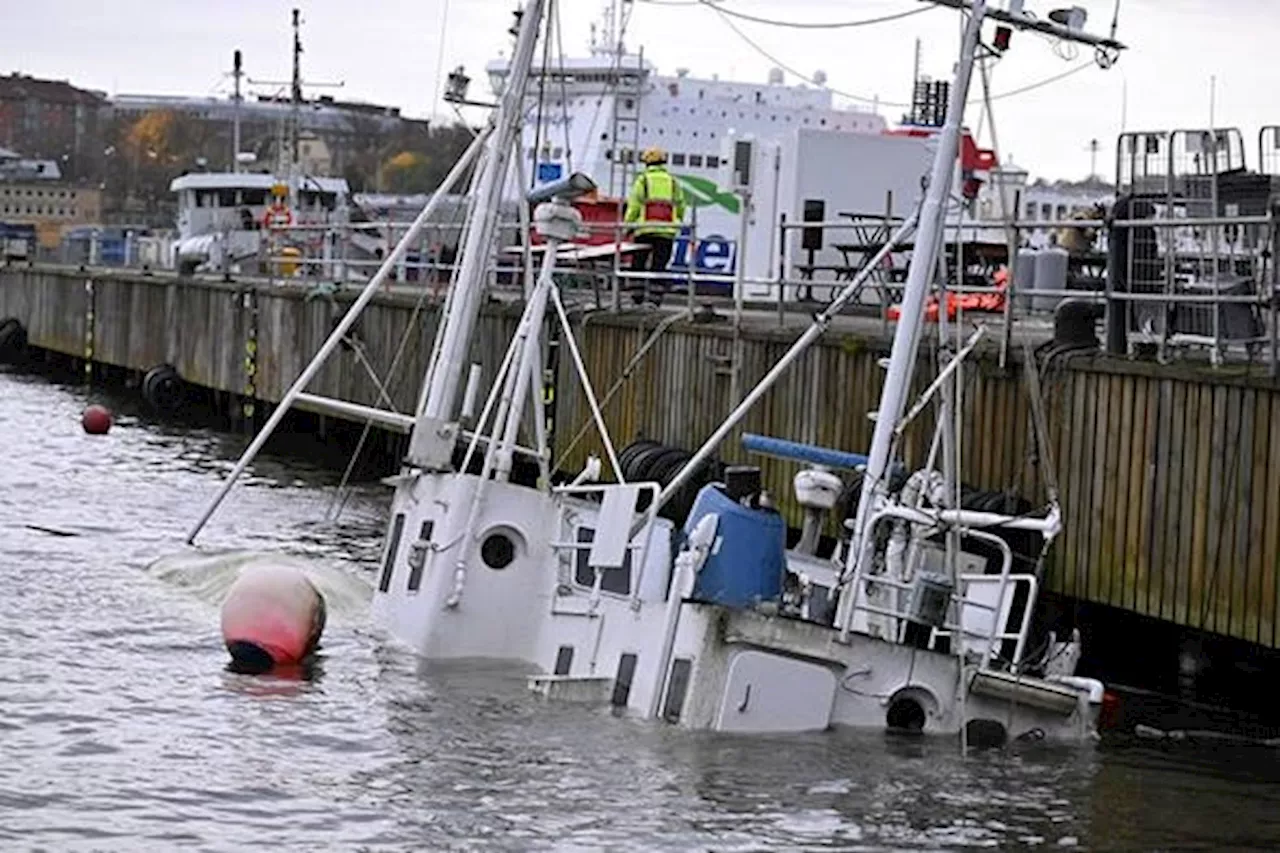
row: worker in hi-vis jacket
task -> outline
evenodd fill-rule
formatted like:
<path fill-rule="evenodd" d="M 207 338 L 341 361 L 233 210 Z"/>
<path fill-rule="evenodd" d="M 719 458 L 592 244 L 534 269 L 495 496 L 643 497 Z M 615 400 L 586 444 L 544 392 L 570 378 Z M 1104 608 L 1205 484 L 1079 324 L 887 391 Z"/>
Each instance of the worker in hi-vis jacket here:
<path fill-rule="evenodd" d="M 671 260 L 674 240 L 678 234 L 685 212 L 684 194 L 677 181 L 666 168 L 667 154 L 661 148 L 651 147 L 642 152 L 640 160 L 645 166 L 632 183 L 623 221 L 634 226 L 629 231 L 634 241 L 648 246 L 650 250 L 633 253 L 631 272 L 662 274 Z M 655 304 L 659 304 L 668 284 L 665 278 L 648 278 L 632 282 L 633 299 L 638 305 L 647 298 Z"/>

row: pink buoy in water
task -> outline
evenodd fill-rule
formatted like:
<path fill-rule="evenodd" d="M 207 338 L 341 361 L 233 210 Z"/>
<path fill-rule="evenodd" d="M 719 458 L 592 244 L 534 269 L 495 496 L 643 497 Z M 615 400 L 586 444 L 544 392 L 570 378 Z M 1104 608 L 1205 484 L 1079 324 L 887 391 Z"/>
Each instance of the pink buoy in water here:
<path fill-rule="evenodd" d="M 82 427 L 86 433 L 97 435 L 108 433 L 112 425 L 112 417 L 110 412 L 103 406 L 95 404 L 86 408 L 82 415 Z"/>
<path fill-rule="evenodd" d="M 294 567 L 280 564 L 247 565 L 232 586 L 222 606 L 221 627 L 224 641 L 234 667 L 242 671 L 263 672 L 276 667 L 303 663 L 317 648 L 326 620 L 325 599 L 302 571 Z"/>

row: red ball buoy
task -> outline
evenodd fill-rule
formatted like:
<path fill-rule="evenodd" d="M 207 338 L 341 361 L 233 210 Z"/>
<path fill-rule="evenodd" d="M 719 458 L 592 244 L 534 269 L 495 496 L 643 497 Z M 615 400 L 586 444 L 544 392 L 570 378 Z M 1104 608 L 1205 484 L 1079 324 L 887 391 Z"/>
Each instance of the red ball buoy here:
<path fill-rule="evenodd" d="M 96 435 L 105 434 L 110 430 L 112 423 L 112 415 L 105 407 L 95 404 L 88 407 L 82 415 L 82 426 L 86 433 Z"/>

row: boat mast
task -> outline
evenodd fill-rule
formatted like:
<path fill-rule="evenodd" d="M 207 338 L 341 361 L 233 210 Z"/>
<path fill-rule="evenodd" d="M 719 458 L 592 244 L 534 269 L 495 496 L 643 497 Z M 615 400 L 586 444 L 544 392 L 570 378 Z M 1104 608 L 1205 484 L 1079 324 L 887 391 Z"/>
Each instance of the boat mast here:
<path fill-rule="evenodd" d="M 868 563 L 875 543 L 868 524 L 877 509 L 885 503 L 889 495 L 888 481 L 889 465 L 897 425 L 903 414 L 915 369 L 924 310 L 941 245 L 947 200 L 952 190 L 963 117 L 984 20 L 989 16 L 1022 29 L 1030 29 L 1116 51 L 1123 47 L 1112 39 L 1100 39 L 1056 23 L 1035 19 L 1016 11 L 989 10 L 986 0 L 930 0 L 936 4 L 969 11 L 945 119 L 922 206 L 902 302 L 864 476 L 851 543 L 842 580 L 846 582 Z M 847 630 L 858 592 L 846 585 L 841 597 L 837 622 Z"/>
<path fill-rule="evenodd" d="M 242 65 L 242 52 L 237 48 L 233 55 L 233 69 L 232 73 L 234 82 L 233 97 L 233 128 L 231 169 L 232 173 L 240 172 L 239 159 L 241 144 L 241 107 L 242 103 L 241 80 L 243 76 Z"/>
<path fill-rule="evenodd" d="M 292 196 L 290 206 L 296 210 L 298 205 L 300 114 L 302 95 L 302 85 L 300 65 L 302 46 L 300 38 L 300 11 L 295 7 L 292 11 L 293 46 L 292 57 L 291 100 L 288 143 L 290 160 L 289 171 L 289 190 Z"/>
<path fill-rule="evenodd" d="M 946 114 L 922 206 L 902 302 L 864 476 L 846 572 L 851 576 L 857 564 L 869 556 L 873 540 L 867 527 L 873 508 L 887 499 L 889 461 L 897 423 L 903 414 L 915 368 L 924 310 L 937 260 L 947 201 L 952 189 L 962 122 L 982 24 L 986 11 L 986 0 L 976 0 L 962 38 L 960 56 Z M 841 625 L 856 596 L 854 590 L 846 588 L 841 600 Z"/>
<path fill-rule="evenodd" d="M 453 422 L 460 382 L 467 361 L 491 258 L 491 252 L 511 153 L 521 138 L 526 88 L 547 0 L 529 0 L 520 13 L 518 35 L 509 73 L 494 120 L 495 131 L 490 138 L 472 198 L 472 227 L 467 231 L 456 280 L 443 323 L 438 356 L 427 378 L 423 406 L 417 419 L 409 453 L 411 462 L 427 470 L 448 470 L 458 426 Z"/>

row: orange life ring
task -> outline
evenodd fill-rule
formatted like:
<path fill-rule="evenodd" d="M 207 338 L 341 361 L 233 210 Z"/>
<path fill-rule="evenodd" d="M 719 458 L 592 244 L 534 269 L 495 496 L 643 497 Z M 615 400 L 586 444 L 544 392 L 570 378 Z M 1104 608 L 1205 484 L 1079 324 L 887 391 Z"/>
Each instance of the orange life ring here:
<path fill-rule="evenodd" d="M 293 224 L 293 218 L 291 210 L 284 204 L 277 202 L 268 207 L 263 216 L 262 222 L 265 228 L 274 228 L 287 227 Z"/>

